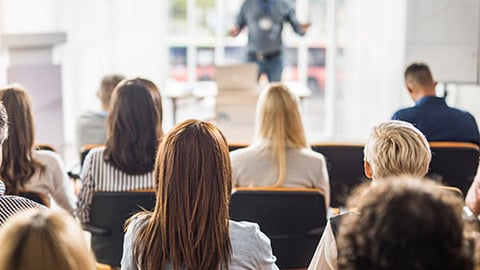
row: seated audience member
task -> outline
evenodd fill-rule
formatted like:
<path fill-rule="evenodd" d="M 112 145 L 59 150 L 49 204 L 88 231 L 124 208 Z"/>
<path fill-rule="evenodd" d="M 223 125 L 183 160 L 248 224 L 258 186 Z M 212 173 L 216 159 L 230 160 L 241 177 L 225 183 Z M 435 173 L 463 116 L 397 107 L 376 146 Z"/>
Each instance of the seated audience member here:
<path fill-rule="evenodd" d="M 145 211 L 134 216 L 127 221 L 121 268 L 126 270 L 139 269 L 278 269 L 275 263 L 276 258 L 272 254 L 270 241 L 259 229 L 257 224 L 246 222 L 237 222 L 229 220 L 228 208 L 232 182 L 231 165 L 226 141 L 219 129 L 210 123 L 194 120 L 188 120 L 179 124 L 170 131 L 161 142 L 157 155 L 155 168 L 156 196 L 156 204 L 153 212 Z"/>
<path fill-rule="evenodd" d="M 19 196 L 9 195 L 5 195 L 5 187 L 4 183 L 0 180 L 0 226 L 2 226 L 9 218 L 13 216 L 17 213 L 29 209 L 36 209 L 34 208 L 42 209 L 46 209 L 46 207 L 33 201 L 23 197 Z"/>
<path fill-rule="evenodd" d="M 97 96 L 101 102 L 101 110 L 97 111 L 88 111 L 82 114 L 78 119 L 76 125 L 76 131 L 77 147 L 89 144 L 104 144 L 106 140 L 106 123 L 107 113 L 112 93 L 116 85 L 125 78 L 123 75 L 111 74 L 113 75 L 107 75 L 102 78 L 100 88 L 97 92 Z"/>
<path fill-rule="evenodd" d="M 114 90 L 109 113 L 107 118 L 108 128 L 106 145 L 92 149 L 86 156 L 81 173 L 82 185 L 80 190 L 76 213 L 82 223 L 89 223 L 89 209 L 94 191 L 125 191 L 143 189 L 152 189 L 154 185 L 152 174 L 157 144 L 162 135 L 161 122 L 161 112 L 157 104 L 155 95 L 145 79 L 123 80 Z"/>
<path fill-rule="evenodd" d="M 260 96 L 257 104 L 256 119 L 256 140 L 251 146 L 231 152 L 231 156 L 235 186 L 246 187 L 278 186 L 287 187 L 322 188 L 324 192 L 327 206 L 329 205 L 329 179 L 324 156 L 311 150 L 306 139 L 296 96 L 283 84 L 271 84 Z"/>
<path fill-rule="evenodd" d="M 38 208 L 42 209 L 44 206 L 25 198 L 17 196 L 13 196 L 5 195 L 6 188 L 4 183 L 0 180 L 0 226 L 4 224 L 10 217 L 18 212 L 28 209 L 34 208 Z M 0 154 L 1 152 L 3 143 L 8 135 L 8 117 L 4 106 L 0 101 Z M 0 155 L 0 164 L 2 159 L 2 155 Z"/>
<path fill-rule="evenodd" d="M 96 268 L 94 257 L 88 247 L 83 233 L 79 224 L 75 221 L 73 217 L 62 211 L 56 211 L 48 209 L 42 210 L 29 210 L 19 213 L 12 218 L 4 225 L 0 231 L 0 237 L 2 244 L 0 251 L 0 270 L 48 270 L 53 269 L 72 270 L 95 270 Z"/>
<path fill-rule="evenodd" d="M 414 63 L 407 67 L 404 75 L 407 89 L 411 97 L 415 103 L 415 106 L 398 110 L 391 118 L 395 120 L 401 120 L 409 122 L 415 125 L 426 137 L 428 141 L 444 141 L 471 142 L 476 144 L 480 144 L 480 137 L 476 121 L 470 113 L 446 105 L 445 98 L 435 96 L 435 89 L 436 83 L 433 79 L 429 67 L 423 63 Z"/>
<path fill-rule="evenodd" d="M 6 194 L 19 194 L 25 192 L 34 192 L 48 199 L 50 195 L 59 206 L 72 213 L 75 207 L 75 201 L 74 188 L 63 167 L 63 163 L 60 156 L 55 152 L 47 150 L 34 150 L 34 124 L 33 120 L 31 100 L 27 91 L 19 85 L 11 85 L 4 88 L 0 89 L 0 99 L 3 103 L 7 111 L 9 122 L 9 135 L 4 144 L 2 152 L 3 158 L 0 170 L 0 177 L 4 182 L 6 186 Z"/>
<path fill-rule="evenodd" d="M 461 198 L 441 189 L 433 182 L 404 177 L 403 179 L 388 179 L 381 181 L 377 181 L 375 186 L 367 187 L 357 191 L 349 200 L 348 206 L 356 208 L 355 213 L 344 217 L 338 239 L 339 252 L 338 263 L 338 270 L 370 270 L 381 269 L 396 270 L 413 269 L 472 270 L 474 265 L 473 254 L 473 246 L 464 233 L 465 226 L 462 217 L 462 209 L 463 205 Z"/>
<path fill-rule="evenodd" d="M 466 196 L 465 201 L 466 204 L 469 208 L 476 216 L 480 215 L 480 165 L 477 169 L 477 172 L 468 191 Z"/>
<path fill-rule="evenodd" d="M 377 182 L 377 179 L 406 175 L 417 178 L 423 178 L 428 170 L 431 157 L 429 145 L 422 133 L 411 124 L 406 122 L 394 120 L 390 120 L 373 127 L 371 132 L 367 140 L 364 150 L 364 168 L 366 177 L 373 179 L 373 182 Z M 308 269 L 311 270 L 320 270 L 337 269 L 337 248 L 335 239 L 338 226 L 340 220 L 345 215 L 339 215 L 329 219 L 327 224 Z"/>

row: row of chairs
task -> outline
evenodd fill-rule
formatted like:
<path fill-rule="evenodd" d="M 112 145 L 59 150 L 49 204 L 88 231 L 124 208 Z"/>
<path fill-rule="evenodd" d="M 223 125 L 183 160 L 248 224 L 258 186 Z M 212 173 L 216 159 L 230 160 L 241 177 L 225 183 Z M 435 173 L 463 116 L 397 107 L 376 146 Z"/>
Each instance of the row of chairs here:
<path fill-rule="evenodd" d="M 319 189 L 301 189 L 273 188 L 259 189 L 242 188 L 235 190 L 232 194 L 230 204 L 230 219 L 237 221 L 249 221 L 258 223 L 261 229 L 271 240 L 273 252 L 277 257 L 277 265 L 282 269 L 306 268 L 311 259 L 325 227 L 327 214 L 326 212 L 323 191 Z M 123 243 L 123 225 L 126 219 L 141 209 L 153 209 L 155 202 L 155 195 L 153 191 L 147 192 L 94 192 L 90 213 L 90 223 L 85 225 L 84 229 L 92 233 L 91 243 L 98 262 L 116 267 L 120 266 Z"/>
<path fill-rule="evenodd" d="M 429 170 L 428 177 L 438 181 L 445 185 L 459 188 L 465 195 L 475 176 L 479 162 L 479 146 L 473 143 L 455 142 L 430 142 L 430 148 L 432 152 L 432 158 Z M 327 167 L 330 180 L 331 200 L 330 207 L 337 208 L 345 206 L 345 200 L 353 188 L 365 180 L 363 161 L 364 156 L 363 151 L 364 145 L 360 144 L 342 144 L 322 143 L 312 145 L 312 150 L 321 153 L 326 157 Z M 247 144 L 238 143 L 229 145 L 231 151 L 248 146 Z"/>
<path fill-rule="evenodd" d="M 322 190 L 286 189 L 252 189 L 237 189 L 232 195 L 230 209 L 230 215 L 233 220 L 244 220 L 259 223 L 260 227 L 271 239 L 273 251 L 278 259 L 277 263 L 281 269 L 296 268 L 305 268 L 310 260 L 321 235 L 326 222 L 326 215 Z M 154 191 L 149 192 L 98 192 L 94 194 L 91 209 L 91 223 L 84 228 L 92 233 L 92 247 L 95 252 L 99 262 L 119 267 L 123 244 L 123 224 L 128 217 L 142 208 L 147 209 L 152 209 L 155 201 Z M 326 157 L 331 186 L 331 206 L 336 208 L 344 206 L 345 198 L 355 186 L 365 180 L 363 169 L 363 144 L 314 144 L 311 149 L 321 153 Z M 476 144 L 443 142 L 431 142 L 430 146 L 432 151 L 432 160 L 430 167 L 429 176 L 442 182 L 446 185 L 457 187 L 465 194 L 476 172 L 479 158 L 479 148 Z M 230 144 L 230 150 L 246 147 L 248 144 Z M 91 148 L 98 145 L 84 147 L 82 154 L 82 160 Z"/>

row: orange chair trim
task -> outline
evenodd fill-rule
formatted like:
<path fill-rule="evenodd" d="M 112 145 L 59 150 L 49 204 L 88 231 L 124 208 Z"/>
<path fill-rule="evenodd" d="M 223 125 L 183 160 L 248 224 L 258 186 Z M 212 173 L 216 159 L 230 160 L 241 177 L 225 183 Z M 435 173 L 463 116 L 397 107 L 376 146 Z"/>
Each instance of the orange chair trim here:
<path fill-rule="evenodd" d="M 430 147 L 433 148 L 467 148 L 476 149 L 474 150 L 480 151 L 480 146 L 476 144 L 467 142 L 429 142 Z"/>
<path fill-rule="evenodd" d="M 104 146 L 104 144 L 85 144 L 87 145 L 82 145 L 80 148 L 80 152 L 84 152 L 85 151 L 90 150 L 97 147 Z"/>
<path fill-rule="evenodd" d="M 321 143 L 310 143 L 311 147 L 319 147 L 326 146 L 330 147 L 331 146 L 348 147 L 364 147 L 365 145 L 361 143 L 348 143 L 330 142 L 323 142 Z"/>
<path fill-rule="evenodd" d="M 284 192 L 318 192 L 324 194 L 324 190 L 320 188 L 299 188 L 279 187 L 237 187 L 233 189 L 232 193 L 236 192 L 237 191 L 265 191 Z"/>

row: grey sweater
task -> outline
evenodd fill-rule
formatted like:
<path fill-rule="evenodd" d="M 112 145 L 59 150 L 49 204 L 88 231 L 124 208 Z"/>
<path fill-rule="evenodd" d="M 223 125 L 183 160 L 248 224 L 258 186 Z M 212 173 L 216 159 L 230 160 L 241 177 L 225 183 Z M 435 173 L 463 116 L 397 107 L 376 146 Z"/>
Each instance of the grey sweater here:
<path fill-rule="evenodd" d="M 261 232 L 257 224 L 248 222 L 240 222 L 230 221 L 229 224 L 230 234 L 230 238 L 232 249 L 232 255 L 229 267 L 230 270 L 244 270 L 242 269 L 256 270 L 279 269 L 275 264 L 276 259 L 272 252 L 269 238 Z M 132 244 L 139 226 L 145 225 L 146 219 L 142 219 L 136 218 L 129 226 L 125 235 L 122 260 L 121 265 L 121 270 L 134 270 L 139 269 L 135 264 L 132 257 L 133 255 Z M 167 265 L 166 270 L 172 269 L 170 265 Z"/>

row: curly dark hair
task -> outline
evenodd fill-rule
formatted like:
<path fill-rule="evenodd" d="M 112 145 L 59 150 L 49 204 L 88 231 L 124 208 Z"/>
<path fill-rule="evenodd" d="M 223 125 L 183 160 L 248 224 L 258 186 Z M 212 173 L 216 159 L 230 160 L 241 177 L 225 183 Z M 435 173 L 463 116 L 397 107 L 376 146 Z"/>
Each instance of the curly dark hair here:
<path fill-rule="evenodd" d="M 445 191 L 432 182 L 423 180 L 405 179 L 388 179 L 384 181 L 376 181 L 373 187 L 362 187 L 354 193 L 348 203 L 350 207 L 355 206 L 358 214 L 352 214 L 345 217 L 340 228 L 338 243 L 339 256 L 338 261 L 338 270 L 398 270 L 402 269 L 421 270 L 460 270 L 473 269 L 473 253 L 472 246 L 464 235 L 464 223 L 462 219 L 462 200 L 449 191 Z"/>

